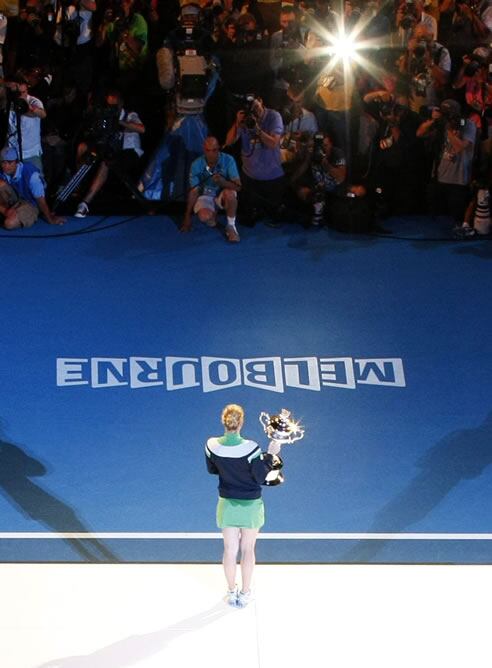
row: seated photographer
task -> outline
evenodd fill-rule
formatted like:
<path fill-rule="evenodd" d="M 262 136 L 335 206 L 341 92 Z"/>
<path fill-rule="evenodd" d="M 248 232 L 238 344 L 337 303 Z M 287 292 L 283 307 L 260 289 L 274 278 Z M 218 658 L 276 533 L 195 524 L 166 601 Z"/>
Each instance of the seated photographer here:
<path fill-rule="evenodd" d="M 193 213 L 197 214 L 200 221 L 211 227 L 215 227 L 217 223 L 216 218 L 218 210 L 225 210 L 227 219 L 226 236 L 230 242 L 239 242 L 240 238 L 236 228 L 237 194 L 241 188 L 241 183 L 237 166 L 233 157 L 220 151 L 219 143 L 215 137 L 207 137 L 203 144 L 204 155 L 194 160 L 190 170 L 190 189 L 188 193 L 186 209 L 182 225 L 179 231 L 186 232 L 191 230 Z"/>
<path fill-rule="evenodd" d="M 226 135 L 226 145 L 233 145 L 240 139 L 241 145 L 242 172 L 241 177 L 242 188 L 239 223 L 248 226 L 253 226 L 262 210 L 270 217 L 272 227 L 278 225 L 276 221 L 282 209 L 285 186 L 285 179 L 281 161 L 280 144 L 284 129 L 281 116 L 277 111 L 266 108 L 258 95 L 249 99 L 244 107 L 237 112 L 235 121 Z"/>
<path fill-rule="evenodd" d="M 88 140 L 80 143 L 77 148 L 77 165 L 81 165 L 89 156 L 100 161 L 95 175 L 87 192 L 78 206 L 75 216 L 81 218 L 85 217 L 89 212 L 89 205 L 106 182 L 111 168 L 125 177 L 136 177 L 140 163 L 140 159 L 143 154 L 140 137 L 145 131 L 145 127 L 136 112 L 128 112 L 124 109 L 121 94 L 116 90 L 109 90 L 105 96 L 105 106 L 94 111 L 92 117 L 93 125 L 88 127 Z"/>
<path fill-rule="evenodd" d="M 461 227 L 466 209 L 470 196 L 470 187 L 475 145 L 477 133 L 475 124 L 470 120 L 462 118 L 460 105 L 457 101 L 449 99 L 441 103 L 440 107 L 432 110 L 430 118 L 422 123 L 417 131 L 417 136 L 430 140 L 434 158 L 432 174 L 433 178 L 431 197 L 431 203 L 434 214 L 440 213 L 447 214 L 455 220 L 455 230 Z"/>
<path fill-rule="evenodd" d="M 62 224 L 66 221 L 52 212 L 47 204 L 45 196 L 45 185 L 41 173 L 33 164 L 19 162 L 16 150 L 11 147 L 5 147 L 0 153 L 0 214 L 3 218 L 3 227 L 10 230 L 25 227 L 31 227 L 36 221 L 40 214 L 50 224 L 57 225 Z"/>
<path fill-rule="evenodd" d="M 325 133 L 317 133 L 312 137 L 302 134 L 299 142 L 299 146 L 290 179 L 291 186 L 297 196 L 301 201 L 312 205 L 312 212 L 311 225 L 320 226 L 325 220 L 325 207 L 330 198 L 343 192 L 343 188 L 347 175 L 346 161 L 342 150 L 334 146 L 331 137 Z"/>

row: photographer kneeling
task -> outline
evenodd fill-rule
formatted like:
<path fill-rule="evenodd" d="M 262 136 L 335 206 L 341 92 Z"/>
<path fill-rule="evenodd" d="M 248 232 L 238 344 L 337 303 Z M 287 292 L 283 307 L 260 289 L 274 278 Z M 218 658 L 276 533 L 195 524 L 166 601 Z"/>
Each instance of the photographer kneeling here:
<path fill-rule="evenodd" d="M 330 198 L 343 193 L 343 188 L 347 175 L 346 161 L 342 150 L 334 146 L 331 137 L 325 133 L 318 133 L 311 137 L 303 133 L 300 138 L 296 157 L 292 166 L 290 178 L 291 186 L 298 198 L 302 201 L 312 205 L 312 213 L 311 224 L 317 226 L 324 222 L 325 214 L 325 207 Z"/>
<path fill-rule="evenodd" d="M 140 135 L 145 132 L 145 128 L 136 112 L 127 112 L 123 107 L 121 94 L 115 90 L 109 90 L 105 96 L 105 105 L 101 108 L 94 109 L 87 133 L 87 140 L 79 144 L 77 150 L 77 165 L 81 164 L 89 156 L 100 161 L 96 174 L 87 192 L 78 206 L 75 216 L 83 219 L 89 212 L 89 205 L 107 181 L 110 166 L 114 166 L 117 173 L 121 173 L 124 178 L 137 175 L 140 159 L 143 154 L 141 146 Z"/>

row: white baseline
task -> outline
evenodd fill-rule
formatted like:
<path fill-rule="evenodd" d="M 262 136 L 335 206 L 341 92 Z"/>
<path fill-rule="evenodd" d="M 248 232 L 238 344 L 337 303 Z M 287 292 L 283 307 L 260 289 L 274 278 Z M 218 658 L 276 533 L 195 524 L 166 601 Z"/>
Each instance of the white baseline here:
<path fill-rule="evenodd" d="M 222 539 L 222 533 L 188 532 L 60 532 L 0 532 L 0 540 L 67 539 L 90 539 L 139 540 L 185 540 Z M 260 533 L 258 537 L 264 540 L 429 540 L 437 541 L 464 540 L 492 540 L 492 533 Z"/>

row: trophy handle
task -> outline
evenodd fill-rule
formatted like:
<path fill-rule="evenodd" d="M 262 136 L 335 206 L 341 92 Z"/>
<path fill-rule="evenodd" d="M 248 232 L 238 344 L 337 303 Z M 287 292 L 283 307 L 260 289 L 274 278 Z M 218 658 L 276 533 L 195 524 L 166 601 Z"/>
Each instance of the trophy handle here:
<path fill-rule="evenodd" d="M 269 414 L 265 412 L 261 412 L 259 418 L 259 420 L 262 425 L 264 429 L 265 433 L 269 433 L 266 431 L 270 421 L 270 416 Z"/>

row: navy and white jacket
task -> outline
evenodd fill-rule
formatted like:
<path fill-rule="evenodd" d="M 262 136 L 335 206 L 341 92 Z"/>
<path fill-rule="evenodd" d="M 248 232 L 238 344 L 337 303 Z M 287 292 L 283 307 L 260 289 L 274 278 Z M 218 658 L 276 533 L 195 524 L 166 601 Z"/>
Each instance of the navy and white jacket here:
<path fill-rule="evenodd" d="M 217 437 L 208 438 L 205 448 L 207 468 L 209 473 L 219 475 L 219 495 L 223 498 L 246 499 L 255 499 L 261 497 L 261 486 L 265 481 L 267 475 L 273 469 L 272 454 L 262 453 L 257 443 L 251 440 L 245 440 L 237 445 L 222 445 Z"/>

